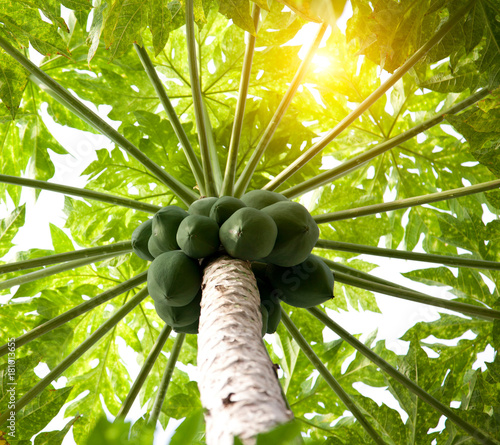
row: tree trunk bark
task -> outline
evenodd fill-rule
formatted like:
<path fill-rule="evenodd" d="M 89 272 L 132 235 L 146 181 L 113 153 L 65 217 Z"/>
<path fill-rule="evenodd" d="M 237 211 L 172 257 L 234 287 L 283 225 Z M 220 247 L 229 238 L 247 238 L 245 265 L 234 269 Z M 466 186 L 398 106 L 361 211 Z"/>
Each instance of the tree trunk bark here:
<path fill-rule="evenodd" d="M 202 404 L 206 410 L 206 445 L 233 445 L 234 437 L 238 436 L 246 445 L 255 443 L 253 437 L 291 419 L 293 415 L 286 407 L 276 373 L 262 340 L 262 319 L 259 307 L 260 299 L 255 278 L 248 262 L 226 256 L 222 256 L 209 263 L 204 272 L 198 342 L 198 352 L 199 386 Z"/>

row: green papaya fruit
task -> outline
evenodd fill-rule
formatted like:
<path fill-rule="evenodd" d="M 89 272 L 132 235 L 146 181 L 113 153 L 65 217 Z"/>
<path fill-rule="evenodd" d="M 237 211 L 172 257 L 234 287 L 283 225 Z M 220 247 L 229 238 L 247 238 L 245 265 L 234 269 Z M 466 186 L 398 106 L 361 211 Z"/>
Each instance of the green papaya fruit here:
<path fill-rule="evenodd" d="M 240 209 L 245 207 L 245 205 L 240 199 L 233 197 L 227 196 L 223 196 L 218 198 L 212 206 L 210 212 L 209 217 L 215 220 L 220 227 L 234 212 Z"/>
<path fill-rule="evenodd" d="M 152 234 L 148 241 L 148 249 L 151 255 L 155 258 L 161 254 L 170 250 L 166 249 L 162 249 L 158 244 L 157 240 Z"/>
<path fill-rule="evenodd" d="M 266 333 L 271 334 L 275 333 L 281 320 L 281 306 L 279 302 L 275 303 L 277 304 L 272 303 L 273 307 L 272 311 L 268 306 L 271 302 L 269 300 L 262 303 L 268 308 L 268 322 L 267 329 Z"/>
<path fill-rule="evenodd" d="M 156 311 L 162 320 L 172 327 L 176 328 L 190 325 L 196 322 L 199 318 L 200 312 L 201 290 L 200 290 L 195 298 L 187 305 L 180 307 L 173 307 L 169 305 L 164 301 L 154 301 Z"/>
<path fill-rule="evenodd" d="M 157 245 L 160 250 L 165 251 L 177 250 L 179 247 L 176 240 L 176 236 L 178 228 L 183 219 L 189 215 L 186 211 L 176 206 L 172 205 L 161 208 L 153 217 L 152 230 L 152 236 L 154 236 Z"/>
<path fill-rule="evenodd" d="M 191 215 L 197 215 L 208 216 L 210 215 L 210 211 L 213 205 L 217 201 L 218 197 L 208 197 L 202 198 L 197 200 L 192 203 L 188 209 L 188 213 Z"/>
<path fill-rule="evenodd" d="M 286 197 L 279 193 L 274 192 L 266 190 L 253 190 L 248 192 L 241 197 L 241 201 L 243 201 L 247 207 L 255 208 L 259 210 L 280 201 L 289 201 Z"/>
<path fill-rule="evenodd" d="M 174 328 L 174 331 L 178 333 L 194 334 L 198 334 L 199 324 L 199 319 L 190 325 L 179 327 Z"/>
<path fill-rule="evenodd" d="M 262 316 L 262 328 L 261 333 L 262 337 L 266 334 L 268 325 L 268 313 L 267 308 L 263 305 L 261 303 L 260 307 L 260 311 Z"/>
<path fill-rule="evenodd" d="M 283 201 L 271 205 L 260 210 L 273 218 L 278 228 L 278 232 L 275 245 L 272 251 L 267 257 L 263 258 L 264 261 L 281 266 L 288 267 L 296 265 L 305 261 L 315 245 L 319 235 L 319 230 L 316 223 L 305 207 L 298 203 L 290 201 Z"/>
<path fill-rule="evenodd" d="M 251 263 L 251 268 L 258 282 L 258 279 L 262 279 L 265 280 L 266 278 L 266 270 L 269 264 L 261 262 L 253 261 Z"/>
<path fill-rule="evenodd" d="M 282 292 L 274 290 L 272 286 L 269 282 L 267 278 L 265 279 L 257 278 L 257 284 L 259 291 L 261 300 L 261 304 L 265 306 L 268 312 L 267 328 L 266 332 L 271 334 L 275 332 L 281 320 L 281 308 L 280 303 L 279 296 Z"/>
<path fill-rule="evenodd" d="M 206 216 L 198 215 L 189 215 L 180 224 L 177 232 L 176 241 L 184 253 L 193 258 L 204 258 L 214 253 L 218 250 L 220 245 L 219 234 L 219 226 L 214 220 Z"/>
<path fill-rule="evenodd" d="M 278 293 L 279 298 L 286 303 L 296 307 L 309 308 L 325 302 L 333 297 L 334 276 L 332 272 L 320 258 L 314 255 L 309 255 L 305 261 L 293 267 L 283 267 L 274 265 L 270 265 L 267 271 L 268 278 L 271 285 Z"/>
<path fill-rule="evenodd" d="M 150 252 L 148 248 L 148 241 L 151 236 L 152 232 L 152 219 L 148 219 L 148 220 L 139 225 L 133 232 L 131 239 L 132 246 L 134 253 L 142 259 L 149 261 L 153 261 L 154 257 Z"/>
<path fill-rule="evenodd" d="M 149 268 L 147 276 L 147 283 L 149 292 L 154 301 L 163 302 L 171 306 L 176 307 L 186 306 L 195 298 L 201 286 L 202 274 L 199 262 L 189 257 L 183 252 L 179 250 L 164 252 L 154 259 Z"/>
<path fill-rule="evenodd" d="M 221 226 L 219 234 L 221 242 L 228 254 L 236 258 L 247 260 L 256 260 L 267 256 L 272 251 L 277 235 L 277 228 L 272 218 L 261 211 L 250 207 L 246 207 L 238 210 Z"/>

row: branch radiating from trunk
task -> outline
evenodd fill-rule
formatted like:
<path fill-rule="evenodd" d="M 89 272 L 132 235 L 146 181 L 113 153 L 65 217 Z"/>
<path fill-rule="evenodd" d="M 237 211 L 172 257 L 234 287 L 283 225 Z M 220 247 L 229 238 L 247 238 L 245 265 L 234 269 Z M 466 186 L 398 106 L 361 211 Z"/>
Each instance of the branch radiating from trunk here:
<path fill-rule="evenodd" d="M 282 397 L 280 384 L 261 337 L 262 321 L 260 310 L 260 299 L 255 278 L 248 262 L 223 256 L 210 263 L 206 268 L 204 273 L 198 343 L 199 386 L 202 404 L 206 410 L 206 439 L 208 445 L 232 445 L 236 435 L 246 444 L 256 443 L 253 437 L 291 419 L 293 415 L 288 409 Z"/>

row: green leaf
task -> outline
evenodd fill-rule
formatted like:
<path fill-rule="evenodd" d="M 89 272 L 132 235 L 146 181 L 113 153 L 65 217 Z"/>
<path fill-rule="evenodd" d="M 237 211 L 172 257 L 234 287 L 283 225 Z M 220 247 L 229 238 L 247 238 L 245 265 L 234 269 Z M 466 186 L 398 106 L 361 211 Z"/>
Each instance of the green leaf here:
<path fill-rule="evenodd" d="M 228 18 L 233 20 L 236 25 L 253 35 L 255 35 L 255 29 L 252 18 L 251 19 L 249 0 L 220 0 L 219 7 L 219 12 L 224 15 Z"/>
<path fill-rule="evenodd" d="M 162 51 L 165 46 L 168 39 L 170 29 L 172 20 L 172 14 L 166 1 L 167 0 L 152 0 L 150 3 L 150 11 L 149 15 L 150 21 L 149 25 L 152 36 L 152 41 L 156 56 Z"/>
<path fill-rule="evenodd" d="M 295 421 L 278 426 L 272 430 L 266 433 L 261 433 L 256 436 L 257 445 L 288 444 L 302 444 L 303 440 L 301 434 L 301 430 L 299 422 Z"/>
<path fill-rule="evenodd" d="M 118 445 L 127 444 L 148 445 L 152 445 L 154 430 L 150 427 L 146 427 L 142 429 L 141 434 L 134 437 L 129 438 L 130 428 L 130 424 L 124 422 L 121 418 L 111 424 L 105 417 L 101 417 L 98 421 L 95 427 L 90 434 L 86 442 L 89 445 Z"/>
<path fill-rule="evenodd" d="M 112 4 L 106 18 L 102 33 L 107 47 L 110 51 L 110 60 L 117 58 L 123 55 L 133 43 L 140 43 L 142 31 L 147 27 L 147 11 L 145 7 L 149 2 L 145 0 L 115 0 Z"/>
<path fill-rule="evenodd" d="M 16 236 L 20 227 L 24 226 L 26 210 L 25 205 L 20 206 L 22 207 L 18 207 L 6 218 L 0 220 L 0 257 L 4 256 L 10 249 L 13 245 L 12 240 Z"/>
<path fill-rule="evenodd" d="M 60 54 L 70 58 L 70 52 L 56 29 L 63 24 L 67 28 L 64 22 L 48 23 L 42 20 L 38 10 L 37 5 L 32 5 L 27 2 L 23 2 L 21 9 L 13 0 L 4 0 L 0 6 L 0 21 L 5 27 L 23 47 L 28 47 L 28 41 L 39 52 L 44 55 L 49 55 Z"/>
<path fill-rule="evenodd" d="M 73 243 L 63 230 L 54 225 L 55 224 L 50 223 L 50 228 L 52 241 L 54 248 L 55 252 L 69 252 L 74 250 Z"/>
<path fill-rule="evenodd" d="M 201 438 L 204 434 L 204 427 L 203 410 L 199 409 L 191 413 L 177 428 L 170 441 L 170 445 L 183 445 L 188 443 L 193 444 L 199 444 Z"/>
<path fill-rule="evenodd" d="M 72 387 L 66 387 L 57 390 L 48 388 L 44 391 L 24 408 L 16 414 L 16 428 L 19 433 L 19 438 L 28 439 L 45 427 L 60 410 L 68 397 Z"/>
<path fill-rule="evenodd" d="M 45 432 L 38 434 L 35 438 L 34 445 L 61 445 L 63 441 L 70 429 L 74 424 L 74 423 L 78 421 L 79 417 L 78 416 L 73 419 L 69 421 L 61 431 L 55 431 Z"/>
<path fill-rule="evenodd" d="M 13 120 L 15 117 L 18 109 L 20 105 L 22 96 L 28 80 L 28 73 L 23 68 L 13 61 L 13 59 L 2 52 L 0 52 L 0 98 L 2 103 L 9 111 Z"/>

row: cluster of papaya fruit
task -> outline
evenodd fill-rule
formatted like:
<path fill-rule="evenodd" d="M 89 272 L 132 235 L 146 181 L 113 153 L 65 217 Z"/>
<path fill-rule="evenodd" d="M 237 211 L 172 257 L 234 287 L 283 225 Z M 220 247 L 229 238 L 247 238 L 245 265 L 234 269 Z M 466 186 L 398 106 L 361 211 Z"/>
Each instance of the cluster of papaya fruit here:
<path fill-rule="evenodd" d="M 261 310 L 263 317 L 263 334 L 275 332 L 281 318 L 280 300 L 297 307 L 312 307 L 333 297 L 333 274 L 322 260 L 310 254 L 320 234 L 317 225 L 305 207 L 298 203 L 290 201 L 281 194 L 263 190 L 254 190 L 243 195 L 241 199 L 229 196 L 202 198 L 192 203 L 187 212 L 176 206 L 164 206 L 153 217 L 136 228 L 132 235 L 132 245 L 135 253 L 141 258 L 152 262 L 148 272 L 148 290 L 155 303 L 156 310 L 160 317 L 178 332 L 197 333 L 200 309 L 202 276 L 201 259 L 224 252 L 235 258 L 251 261 L 261 298 Z"/>

